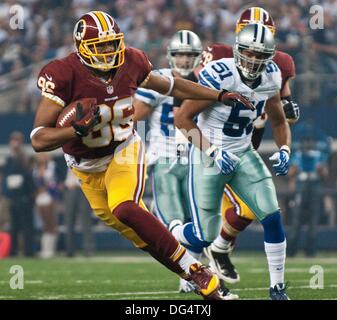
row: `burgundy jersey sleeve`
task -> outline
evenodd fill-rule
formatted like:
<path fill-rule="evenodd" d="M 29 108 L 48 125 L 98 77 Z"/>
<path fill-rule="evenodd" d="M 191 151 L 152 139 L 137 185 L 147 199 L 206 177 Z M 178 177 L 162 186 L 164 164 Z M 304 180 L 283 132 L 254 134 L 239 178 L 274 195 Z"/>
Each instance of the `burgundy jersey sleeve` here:
<path fill-rule="evenodd" d="M 64 62 L 60 60 L 54 60 L 43 67 L 40 72 L 38 76 L 37 85 L 40 90 L 42 95 L 60 105 L 63 107 L 69 103 L 70 103 L 71 88 L 72 70 L 66 66 Z"/>
<path fill-rule="evenodd" d="M 202 53 L 201 65 L 203 67 L 208 63 L 211 61 L 216 60 L 223 58 L 229 58 L 233 57 L 233 54 L 232 47 L 228 45 L 224 44 L 215 44 L 208 46 Z"/>
<path fill-rule="evenodd" d="M 278 66 L 281 72 L 282 78 L 282 88 L 283 88 L 286 81 L 290 78 L 295 78 L 296 74 L 295 66 L 293 58 L 288 54 L 284 52 L 280 51 L 276 51 L 276 53 L 273 59 L 273 60 Z"/>
<path fill-rule="evenodd" d="M 139 86 L 146 78 L 152 70 L 153 66 L 144 52 L 138 49 L 134 48 L 132 48 L 132 52 L 134 56 L 135 65 L 136 69 L 132 72 L 136 72 L 136 77 L 137 85 Z"/>

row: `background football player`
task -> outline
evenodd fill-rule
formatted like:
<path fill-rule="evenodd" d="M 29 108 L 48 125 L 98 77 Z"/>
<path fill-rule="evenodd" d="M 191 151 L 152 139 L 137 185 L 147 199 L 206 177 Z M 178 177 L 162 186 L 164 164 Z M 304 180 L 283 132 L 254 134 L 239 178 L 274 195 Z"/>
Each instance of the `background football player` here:
<path fill-rule="evenodd" d="M 229 256 L 233 251 L 235 240 L 239 233 L 246 229 L 249 224 L 256 218 L 252 211 L 229 186 L 226 186 L 222 202 L 223 225 L 220 234 L 210 247 L 205 249 L 205 253 L 209 258 L 212 269 L 217 272 L 220 278 L 229 283 L 236 283 L 240 281 L 240 276 L 231 261 Z M 289 123 L 295 123 L 299 118 L 299 109 L 298 104 L 292 101 L 289 81 L 295 77 L 295 65 L 292 57 L 284 52 L 276 50 L 273 60 L 278 66 L 281 72 L 282 82 L 280 92 L 284 112 Z M 259 22 L 265 24 L 275 35 L 275 24 L 270 14 L 262 8 L 258 7 L 252 7 L 243 11 L 236 24 L 236 34 L 246 25 L 250 23 Z M 202 64 L 197 68 L 200 72 L 201 67 L 206 65 L 209 61 L 225 58 L 233 57 L 233 46 L 225 44 L 212 44 L 203 52 Z M 267 120 L 267 116 L 264 112 L 254 123 L 254 129 L 252 139 L 253 146 L 257 150 L 263 137 L 265 124 Z"/>
<path fill-rule="evenodd" d="M 275 53 L 275 43 L 273 34 L 264 24 L 256 23 L 245 26 L 237 35 L 234 50 L 234 58 L 225 58 L 211 62 L 199 72 L 199 82 L 206 86 L 227 90 L 235 90 L 254 101 L 256 110 L 248 110 L 241 104 L 223 106 L 216 104 L 211 104 L 207 101 L 186 101 L 179 110 L 175 119 L 177 127 L 183 129 L 187 136 L 192 129 L 196 134 L 191 140 L 193 144 L 190 154 L 189 190 L 195 238 L 188 243 L 199 240 L 200 245 L 214 241 L 221 226 L 221 201 L 224 187 L 227 183 L 252 210 L 263 226 L 265 239 L 265 249 L 269 266 L 270 280 L 270 299 L 289 299 L 285 293 L 284 272 L 286 242 L 274 185 L 269 171 L 263 161 L 251 145 L 251 136 L 253 128 L 253 121 L 265 110 L 271 121 L 275 141 L 280 150 L 269 159 L 278 162 L 273 165 L 277 175 L 285 175 L 288 171 L 291 137 L 290 131 L 282 107 L 279 91 L 281 87 L 281 72 L 275 63 L 271 61 Z M 183 232 L 172 231 L 179 241 L 184 242 Z M 198 127 L 192 119 L 198 114 Z"/>
<path fill-rule="evenodd" d="M 155 90 L 163 94 L 176 96 L 183 99 L 192 98 L 216 100 L 228 103 L 241 101 L 251 108 L 251 103 L 238 94 L 216 91 L 180 78 L 167 77 L 151 72 L 152 66 L 143 52 L 134 48 L 126 48 L 124 44 L 124 35 L 120 30 L 115 20 L 109 15 L 100 11 L 92 11 L 83 15 L 76 24 L 74 30 L 75 52 L 62 59 L 52 61 L 42 68 L 38 78 L 38 86 L 42 92 L 42 97 L 37 109 L 31 139 L 34 150 L 38 152 L 52 150 L 62 146 L 67 164 L 81 182 L 81 188 L 97 216 L 109 226 L 117 230 L 140 248 L 145 250 L 171 270 L 185 278 L 195 282 L 201 295 L 218 297 L 218 278 L 190 255 L 186 251 L 157 219 L 149 213 L 142 200 L 145 172 L 145 154 L 143 145 L 138 135 L 134 130 L 132 120 L 134 109 L 132 105 L 132 97 L 138 86 Z M 88 97 L 95 98 L 97 103 L 93 105 L 82 114 L 80 105 L 70 126 L 56 128 L 56 122 L 64 107 L 77 100 Z"/>
<path fill-rule="evenodd" d="M 178 151 L 176 140 L 178 133 L 174 126 L 174 98 L 169 96 L 163 95 L 155 91 L 141 88 L 136 91 L 134 103 L 135 111 L 134 121 L 143 120 L 148 118 L 150 131 L 149 144 L 147 151 L 147 162 L 148 168 L 151 168 L 151 174 L 153 197 L 155 208 L 154 212 L 159 220 L 167 227 L 173 219 L 178 219 L 184 223 L 189 217 L 187 183 L 187 175 L 188 171 L 187 158 L 182 152 L 188 148 L 188 142 L 181 133 L 183 139 L 179 145 Z M 189 74 L 193 75 L 193 71 L 199 64 L 201 59 L 202 47 L 199 37 L 193 32 L 186 30 L 181 30 L 174 34 L 169 42 L 167 50 L 167 56 L 169 60 L 170 68 L 165 68 L 157 70 L 159 74 L 171 77 L 173 76 L 186 78 Z M 179 291 L 188 292 L 195 290 L 187 282 L 181 279 L 180 284 Z M 197 258 L 195 253 L 189 252 Z"/>
<path fill-rule="evenodd" d="M 188 141 L 179 130 L 174 127 L 174 114 L 176 110 L 174 103 L 174 98 L 160 94 L 155 91 L 141 88 L 136 91 L 134 103 L 135 111 L 134 121 L 142 120 L 148 118 L 150 130 L 149 146 L 147 152 L 147 163 L 151 173 L 152 188 L 155 207 L 154 212 L 160 221 L 167 227 L 174 220 L 179 220 L 181 224 L 190 221 L 190 216 L 188 204 L 189 201 L 187 189 L 188 181 Z M 197 35 L 191 31 L 187 30 L 180 30 L 173 35 L 169 42 L 167 50 L 167 57 L 169 61 L 170 67 L 157 70 L 158 73 L 167 76 L 172 76 L 181 77 L 196 81 L 193 70 L 199 65 L 201 59 L 202 47 L 201 41 Z M 186 280 L 180 279 L 179 292 L 192 292 L 194 289 Z M 196 252 L 192 251 L 189 252 L 197 259 L 199 259 L 203 248 L 199 247 Z M 238 297 L 228 292 L 227 288 L 222 288 L 227 299 Z"/>

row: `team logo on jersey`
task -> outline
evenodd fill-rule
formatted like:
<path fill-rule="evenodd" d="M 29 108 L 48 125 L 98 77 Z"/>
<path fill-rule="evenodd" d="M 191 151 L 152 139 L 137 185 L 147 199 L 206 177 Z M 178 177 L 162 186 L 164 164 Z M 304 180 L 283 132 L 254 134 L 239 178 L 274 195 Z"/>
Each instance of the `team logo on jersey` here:
<path fill-rule="evenodd" d="M 114 91 L 114 89 L 112 85 L 109 85 L 109 87 L 108 85 L 106 89 L 108 94 L 112 94 Z"/>

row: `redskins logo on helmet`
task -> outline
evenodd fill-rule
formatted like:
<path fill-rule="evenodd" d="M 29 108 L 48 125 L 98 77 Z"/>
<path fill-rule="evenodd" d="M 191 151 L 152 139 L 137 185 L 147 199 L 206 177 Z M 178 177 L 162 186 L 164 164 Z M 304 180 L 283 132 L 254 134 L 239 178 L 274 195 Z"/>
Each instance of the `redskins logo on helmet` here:
<path fill-rule="evenodd" d="M 84 64 L 90 67 L 104 71 L 119 67 L 124 63 L 125 53 L 124 34 L 120 32 L 120 30 L 114 19 L 107 13 L 100 11 L 92 11 L 83 15 L 75 25 L 73 35 L 78 56 Z"/>
<path fill-rule="evenodd" d="M 242 13 L 236 24 L 236 28 L 235 32 L 238 33 L 248 24 L 255 23 L 260 23 L 266 26 L 271 30 L 274 35 L 276 30 L 275 27 L 274 22 L 272 18 L 268 12 L 264 9 L 260 7 L 250 7 L 242 12 Z"/>

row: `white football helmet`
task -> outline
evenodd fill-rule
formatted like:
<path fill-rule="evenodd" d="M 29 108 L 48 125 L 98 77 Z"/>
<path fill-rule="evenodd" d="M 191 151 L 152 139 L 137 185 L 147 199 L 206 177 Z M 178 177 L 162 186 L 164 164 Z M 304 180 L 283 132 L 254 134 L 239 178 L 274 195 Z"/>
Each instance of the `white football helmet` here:
<path fill-rule="evenodd" d="M 253 23 L 245 26 L 237 35 L 233 50 L 236 67 L 241 71 L 243 76 L 249 80 L 254 80 L 262 73 L 268 62 L 275 56 L 275 42 L 273 34 L 268 27 L 260 23 Z M 245 49 L 256 54 L 260 58 L 250 57 L 242 53 Z"/>
<path fill-rule="evenodd" d="M 167 50 L 167 58 L 169 59 L 170 67 L 177 72 L 182 76 L 186 76 L 190 73 L 199 65 L 201 58 L 202 49 L 202 45 L 200 39 L 194 32 L 187 30 L 180 30 L 173 35 L 169 42 Z M 177 59 L 177 54 L 188 54 L 185 60 L 182 61 Z"/>

